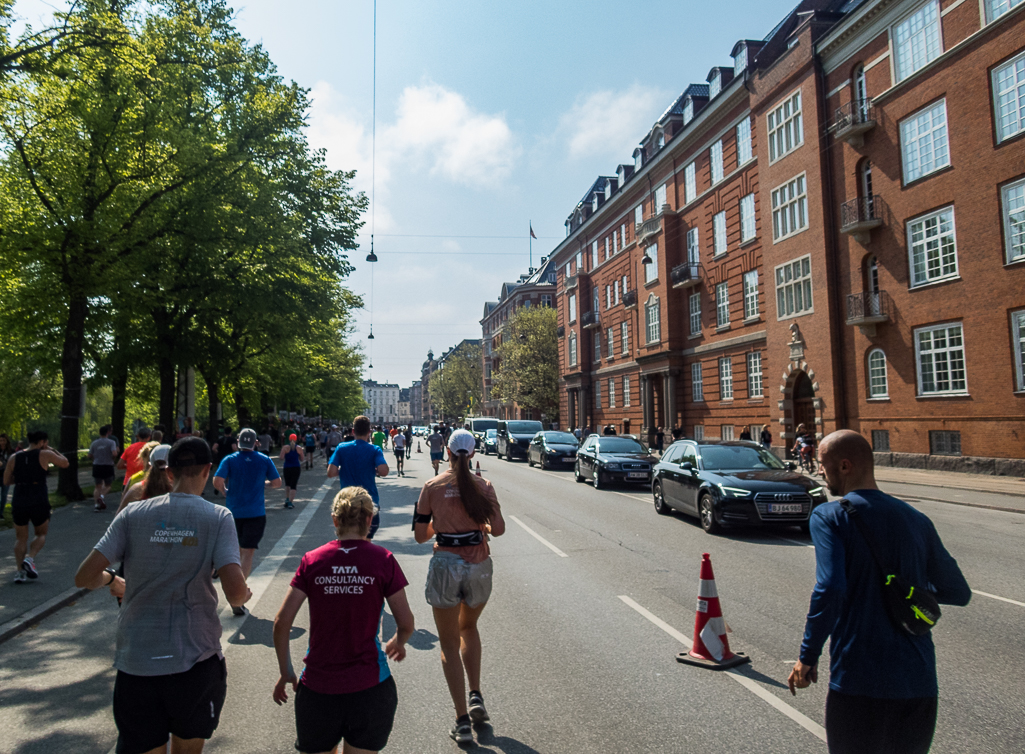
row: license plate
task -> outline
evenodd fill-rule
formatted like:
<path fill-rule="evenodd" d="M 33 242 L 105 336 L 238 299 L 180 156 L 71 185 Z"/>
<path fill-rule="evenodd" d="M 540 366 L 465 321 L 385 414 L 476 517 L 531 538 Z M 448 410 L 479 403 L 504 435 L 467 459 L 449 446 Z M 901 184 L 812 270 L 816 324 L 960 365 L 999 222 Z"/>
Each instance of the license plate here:
<path fill-rule="evenodd" d="M 799 504 L 770 504 L 768 512 L 776 514 L 799 514 L 803 513 L 803 505 L 798 503 Z"/>
<path fill-rule="evenodd" d="M 629 472 L 628 475 L 629 478 L 636 478 L 645 479 L 649 476 L 647 472 Z"/>
<path fill-rule="evenodd" d="M 573 457 L 564 457 L 560 460 L 565 463 L 573 463 L 575 462 L 575 458 Z"/>

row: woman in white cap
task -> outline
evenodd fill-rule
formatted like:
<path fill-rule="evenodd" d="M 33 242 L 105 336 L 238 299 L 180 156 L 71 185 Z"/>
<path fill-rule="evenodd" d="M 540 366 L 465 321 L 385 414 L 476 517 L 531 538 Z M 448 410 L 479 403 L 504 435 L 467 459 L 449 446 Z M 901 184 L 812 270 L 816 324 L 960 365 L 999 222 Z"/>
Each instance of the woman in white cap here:
<path fill-rule="evenodd" d="M 120 513 L 128 504 L 170 493 L 172 485 L 167 473 L 167 461 L 171 446 L 166 444 L 156 445 L 150 452 L 147 461 L 147 467 L 141 480 L 131 486 L 122 496 L 117 513 Z"/>
<path fill-rule="evenodd" d="M 414 519 L 415 540 L 420 544 L 435 537 L 434 554 L 429 566 L 425 592 L 427 601 L 432 606 L 441 650 L 443 670 L 455 707 L 457 720 L 449 735 L 459 744 L 473 742 L 471 723 L 481 724 L 489 720 L 480 689 L 481 661 L 481 643 L 477 622 L 491 594 L 493 569 L 487 535 L 500 536 L 505 532 L 505 524 L 494 489 L 490 482 L 474 475 L 470 467 L 475 450 L 475 439 L 469 431 L 460 428 L 449 437 L 449 469 L 428 481 L 421 490 Z M 471 692 L 466 695 L 466 680 Z"/>

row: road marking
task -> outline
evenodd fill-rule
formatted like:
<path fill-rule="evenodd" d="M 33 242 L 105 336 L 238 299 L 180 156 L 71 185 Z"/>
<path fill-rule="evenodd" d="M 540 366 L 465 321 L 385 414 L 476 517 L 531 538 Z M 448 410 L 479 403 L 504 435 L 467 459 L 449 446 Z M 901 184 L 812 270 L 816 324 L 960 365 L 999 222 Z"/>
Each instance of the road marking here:
<path fill-rule="evenodd" d="M 1025 608 L 1025 602 L 1018 601 L 984 592 L 972 589 L 972 593 L 978 595 L 983 596 L 997 600 L 1020 606 Z"/>
<path fill-rule="evenodd" d="M 779 534 L 771 534 L 771 536 L 784 541 L 804 547 L 814 549 L 814 544 L 810 544 L 778 535 Z"/>
<path fill-rule="evenodd" d="M 516 523 L 529 534 L 559 556 L 564 558 L 568 557 L 568 555 L 546 540 L 516 517 L 510 515 L 510 519 Z"/>
<path fill-rule="evenodd" d="M 726 675 L 807 730 L 821 740 L 826 742 L 826 733 L 824 728 L 780 699 L 753 680 L 731 669 L 723 671 Z M 662 630 L 677 640 L 689 650 L 692 646 L 692 641 L 681 633 L 627 596 L 620 594 L 619 599 Z"/>

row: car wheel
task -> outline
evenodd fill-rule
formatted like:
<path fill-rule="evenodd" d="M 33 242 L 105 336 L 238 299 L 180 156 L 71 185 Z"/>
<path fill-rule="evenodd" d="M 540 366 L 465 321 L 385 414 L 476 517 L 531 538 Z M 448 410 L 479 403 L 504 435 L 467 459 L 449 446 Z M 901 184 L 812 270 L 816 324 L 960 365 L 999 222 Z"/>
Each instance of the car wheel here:
<path fill-rule="evenodd" d="M 534 462 L 531 455 L 530 455 L 528 451 L 527 461 L 528 459 L 528 466 L 532 468 L 534 467 Z"/>
<path fill-rule="evenodd" d="M 602 476 L 600 469 L 596 469 L 594 473 L 593 482 L 593 488 L 596 490 L 604 489 L 606 483 Z"/>
<path fill-rule="evenodd" d="M 656 483 L 653 487 L 654 509 L 660 515 L 667 515 L 670 511 L 664 500 L 662 488 L 660 484 Z"/>
<path fill-rule="evenodd" d="M 721 525 L 715 520 L 713 502 L 711 496 L 706 493 L 702 495 L 699 501 L 699 511 L 702 528 L 709 534 L 718 534 L 721 530 Z"/>
<path fill-rule="evenodd" d="M 548 467 L 546 463 L 546 456 L 542 453 L 539 457 L 539 466 L 542 470 L 546 470 Z"/>
<path fill-rule="evenodd" d="M 505 459 L 508 463 L 513 461 L 513 457 L 511 453 L 512 452 L 507 452 Z"/>
<path fill-rule="evenodd" d="M 579 461 L 575 464 L 574 470 L 575 480 L 578 483 L 583 483 L 585 480 L 580 471 L 580 466 Z"/>

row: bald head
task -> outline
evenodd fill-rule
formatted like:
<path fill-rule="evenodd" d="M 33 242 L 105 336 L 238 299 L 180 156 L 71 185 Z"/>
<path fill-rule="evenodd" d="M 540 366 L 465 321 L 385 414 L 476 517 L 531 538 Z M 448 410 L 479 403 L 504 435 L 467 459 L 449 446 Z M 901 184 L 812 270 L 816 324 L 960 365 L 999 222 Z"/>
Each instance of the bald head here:
<path fill-rule="evenodd" d="M 851 430 L 839 430 L 826 436 L 820 444 L 820 454 L 834 461 L 849 460 L 854 467 L 863 470 L 872 470 L 874 466 L 874 457 L 872 449 L 868 441 L 860 434 Z"/>

